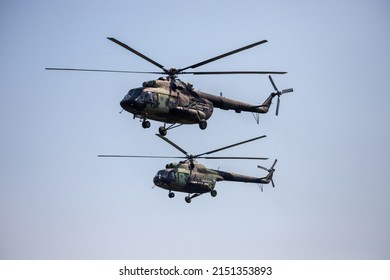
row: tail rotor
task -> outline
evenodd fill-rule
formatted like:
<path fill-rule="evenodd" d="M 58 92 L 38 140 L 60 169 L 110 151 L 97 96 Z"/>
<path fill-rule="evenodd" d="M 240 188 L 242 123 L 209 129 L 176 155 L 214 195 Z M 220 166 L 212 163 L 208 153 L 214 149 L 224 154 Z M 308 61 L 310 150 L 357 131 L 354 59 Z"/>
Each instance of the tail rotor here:
<path fill-rule="evenodd" d="M 275 160 L 271 167 L 268 169 L 262 166 L 258 165 L 257 167 L 266 171 L 269 172 L 267 176 L 263 178 L 265 183 L 267 183 L 271 182 L 273 187 L 275 188 L 275 185 L 273 179 L 273 174 L 275 171 L 275 169 L 274 168 L 277 162 L 277 159 L 275 159 Z"/>
<path fill-rule="evenodd" d="M 279 91 L 274 82 L 271 76 L 272 75 L 269 75 L 269 79 L 272 85 L 275 90 L 275 93 L 274 91 L 273 96 L 278 96 L 276 110 L 276 114 L 277 116 L 279 112 L 280 100 L 280 96 L 283 94 L 290 93 L 288 92 L 293 92 L 293 90 L 292 88 L 281 90 L 283 91 Z"/>

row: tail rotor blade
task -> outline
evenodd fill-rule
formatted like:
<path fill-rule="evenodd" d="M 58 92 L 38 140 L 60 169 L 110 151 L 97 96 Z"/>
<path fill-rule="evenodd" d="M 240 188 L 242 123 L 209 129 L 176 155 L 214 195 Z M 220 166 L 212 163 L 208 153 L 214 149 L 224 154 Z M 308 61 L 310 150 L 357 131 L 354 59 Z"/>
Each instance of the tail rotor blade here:
<path fill-rule="evenodd" d="M 276 158 L 273 164 L 270 169 L 273 170 L 274 170 L 274 168 L 277 162 L 277 160 Z"/>
<path fill-rule="evenodd" d="M 271 76 L 272 75 L 269 75 L 269 79 L 272 85 L 276 92 L 278 92 L 278 90 Z"/>
<path fill-rule="evenodd" d="M 285 89 L 281 91 L 281 94 L 290 93 L 288 92 L 293 92 L 293 89 L 291 88 L 287 89 Z"/>
<path fill-rule="evenodd" d="M 266 171 L 270 171 L 268 169 L 260 165 L 257 165 L 257 167 Z"/>
<path fill-rule="evenodd" d="M 274 168 L 277 162 L 277 160 L 276 158 L 273 164 L 270 168 L 266 168 L 260 165 L 257 166 L 257 167 L 266 171 L 270 172 L 274 171 Z"/>
<path fill-rule="evenodd" d="M 280 103 L 280 96 L 278 95 L 277 103 L 276 112 L 276 116 L 278 116 Z"/>

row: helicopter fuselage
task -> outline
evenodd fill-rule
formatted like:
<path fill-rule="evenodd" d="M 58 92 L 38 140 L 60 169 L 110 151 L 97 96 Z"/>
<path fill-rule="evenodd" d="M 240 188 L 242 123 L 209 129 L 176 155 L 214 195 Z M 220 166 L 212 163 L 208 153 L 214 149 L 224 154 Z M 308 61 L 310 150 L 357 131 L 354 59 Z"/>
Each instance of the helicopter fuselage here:
<path fill-rule="evenodd" d="M 190 85 L 182 82 L 176 82 L 173 90 L 169 81 L 162 79 L 143 82 L 143 87 L 132 89 L 127 94 L 120 103 L 121 107 L 128 112 L 134 114 L 134 116 L 144 120 L 149 119 L 166 123 L 195 124 L 209 119 L 212 115 L 214 106 L 212 102 L 199 96 L 195 96 L 189 93 L 187 87 Z"/>
<path fill-rule="evenodd" d="M 120 103 L 123 109 L 144 121 L 148 119 L 173 124 L 200 124 L 210 118 L 213 113 L 214 107 L 226 110 L 235 110 L 238 114 L 242 111 L 257 113 L 267 113 L 271 104 L 273 96 L 268 97 L 262 105 L 255 105 L 207 93 L 194 89 L 191 84 L 180 81 L 176 79 L 172 81 L 167 78 L 159 78 L 161 79 L 144 82 L 142 87 L 131 89 L 126 95 Z M 199 125 L 202 129 L 206 128 Z"/>
<path fill-rule="evenodd" d="M 159 187 L 170 191 L 174 191 L 190 193 L 204 193 L 209 192 L 214 189 L 216 182 L 224 179 L 216 173 L 208 169 L 204 165 L 197 163 L 192 169 L 189 164 L 185 163 L 171 163 L 167 164 L 165 169 L 158 171 L 153 180 L 155 185 Z"/>
<path fill-rule="evenodd" d="M 266 177 L 261 178 L 244 175 L 228 172 L 206 168 L 203 164 L 195 163 L 181 162 L 183 163 L 173 163 L 167 164 L 165 169 L 158 171 L 153 180 L 154 184 L 159 187 L 171 191 L 175 191 L 189 193 L 196 193 L 201 194 L 213 191 L 217 181 L 229 181 L 265 184 L 269 183 L 269 181 Z"/>

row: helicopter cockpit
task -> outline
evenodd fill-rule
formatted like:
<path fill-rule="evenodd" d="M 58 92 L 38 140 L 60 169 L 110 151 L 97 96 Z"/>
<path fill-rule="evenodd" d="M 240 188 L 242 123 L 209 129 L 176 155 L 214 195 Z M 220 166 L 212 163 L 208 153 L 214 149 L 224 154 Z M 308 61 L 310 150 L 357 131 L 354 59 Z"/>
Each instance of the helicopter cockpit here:
<path fill-rule="evenodd" d="M 155 176 L 153 180 L 156 185 L 158 186 L 162 184 L 168 184 L 173 181 L 176 181 L 176 171 L 172 170 L 169 171 L 165 170 L 160 170 Z"/>
<path fill-rule="evenodd" d="M 158 105 L 157 102 L 156 94 L 153 93 L 149 91 L 144 91 L 143 88 L 134 88 L 136 89 L 131 89 L 128 93 L 123 99 L 120 104 L 122 108 L 126 109 L 128 107 L 143 108 L 147 105 L 145 104 L 149 104 L 153 107 L 155 107 Z"/>
<path fill-rule="evenodd" d="M 127 102 L 136 101 L 140 96 L 142 92 L 142 88 L 134 88 L 136 89 L 131 89 L 123 99 L 122 102 Z"/>

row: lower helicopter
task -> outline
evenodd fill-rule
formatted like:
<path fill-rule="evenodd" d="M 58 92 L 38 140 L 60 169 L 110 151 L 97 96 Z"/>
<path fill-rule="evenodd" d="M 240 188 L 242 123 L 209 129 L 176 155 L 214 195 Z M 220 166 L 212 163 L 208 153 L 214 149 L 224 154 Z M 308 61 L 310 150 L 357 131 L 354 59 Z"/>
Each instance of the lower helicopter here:
<path fill-rule="evenodd" d="M 239 159 L 250 160 L 266 160 L 269 158 L 259 157 L 212 157 L 208 155 L 230 148 L 240 145 L 266 137 L 265 135 L 260 136 L 247 140 L 207 152 L 195 155 L 188 154 L 185 150 L 167 138 L 158 134 L 155 134 L 160 138 L 185 155 L 180 157 L 145 155 L 98 155 L 98 157 L 118 157 L 141 158 L 156 158 L 185 159 L 183 161 L 168 164 L 154 176 L 153 181 L 156 186 L 169 191 L 168 195 L 170 199 L 175 196 L 175 192 L 183 192 L 188 194 L 185 198 L 185 202 L 189 203 L 195 198 L 205 193 L 210 193 L 213 198 L 218 194 L 215 188 L 217 182 L 223 181 L 227 181 L 251 183 L 255 183 L 259 185 L 263 191 L 262 185 L 271 183 L 274 188 L 275 186 L 273 179 L 273 175 L 275 171 L 276 159 L 270 168 L 266 168 L 258 164 L 258 168 L 266 170 L 269 173 L 263 177 L 255 177 L 207 168 L 203 164 L 196 162 L 196 159 L 224 159 L 235 160 Z"/>

